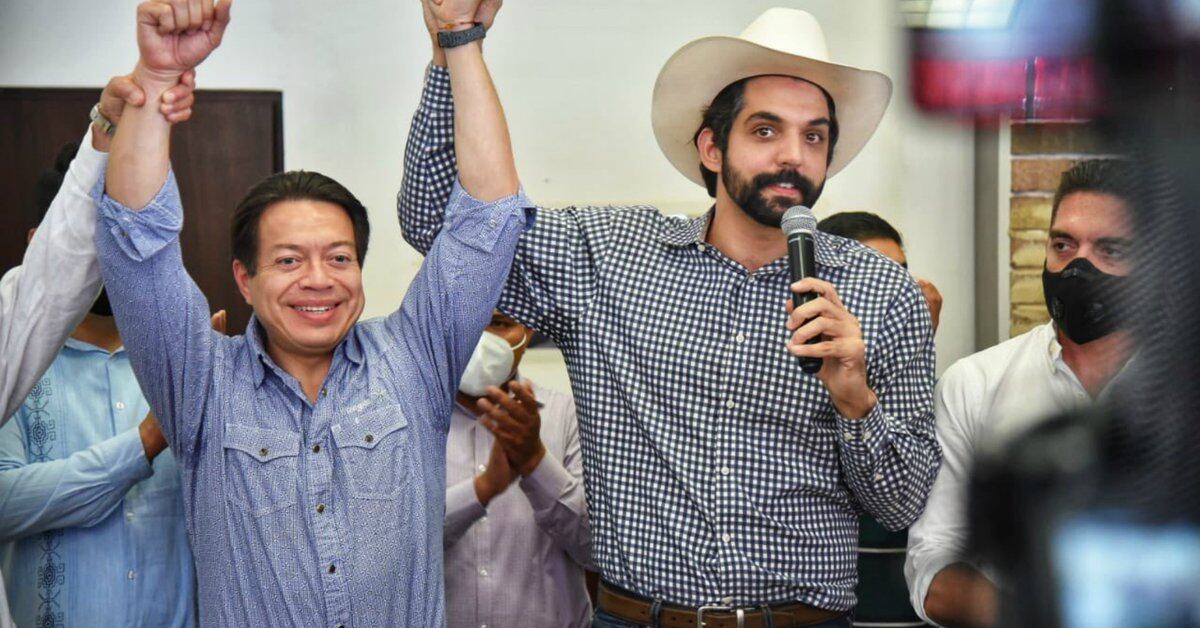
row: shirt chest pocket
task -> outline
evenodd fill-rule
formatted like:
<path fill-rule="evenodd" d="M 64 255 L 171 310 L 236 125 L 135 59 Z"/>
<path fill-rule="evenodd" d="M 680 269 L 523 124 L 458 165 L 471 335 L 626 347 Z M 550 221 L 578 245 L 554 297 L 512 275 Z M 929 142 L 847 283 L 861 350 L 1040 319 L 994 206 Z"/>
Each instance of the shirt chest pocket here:
<path fill-rule="evenodd" d="M 260 517 L 296 504 L 298 492 L 298 463 L 300 436 L 294 432 L 228 424 L 223 443 L 225 458 L 225 486 L 227 499 L 256 517 Z"/>
<path fill-rule="evenodd" d="M 387 406 L 369 410 L 340 424 L 332 426 L 331 430 L 343 471 L 348 477 L 351 494 L 357 499 L 394 500 L 410 477 L 411 454 L 410 433 L 407 420 L 396 406 Z"/>

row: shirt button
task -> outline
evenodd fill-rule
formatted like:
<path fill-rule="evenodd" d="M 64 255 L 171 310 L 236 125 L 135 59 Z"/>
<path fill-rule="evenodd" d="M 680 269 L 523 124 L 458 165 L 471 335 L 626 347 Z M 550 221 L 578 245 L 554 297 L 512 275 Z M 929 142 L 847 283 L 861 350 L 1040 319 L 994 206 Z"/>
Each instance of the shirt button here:
<path fill-rule="evenodd" d="M 848 431 L 847 431 L 843 433 L 843 437 L 845 441 L 849 442 L 854 440 L 854 436 L 852 432 Z"/>
<path fill-rule="evenodd" d="M 488 521 L 488 517 L 485 515 L 481 517 L 480 521 L 484 523 L 485 523 Z"/>
<path fill-rule="evenodd" d="M 862 434 L 862 438 L 863 440 L 867 440 L 871 438 L 872 433 L 869 429 L 865 429 Z"/>
<path fill-rule="evenodd" d="M 115 406 L 117 410 L 123 410 L 125 409 L 125 405 L 123 402 L 119 401 L 115 403 Z"/>
<path fill-rule="evenodd" d="M 127 579 L 132 580 L 136 579 L 136 571 L 132 570 L 129 570 L 127 574 Z"/>
<path fill-rule="evenodd" d="M 476 467 L 478 473 L 484 473 L 486 470 L 486 465 L 481 464 Z"/>
<path fill-rule="evenodd" d="M 312 450 L 313 453 L 319 453 L 321 450 L 321 446 L 318 442 L 318 444 L 313 445 Z"/>
<path fill-rule="evenodd" d="M 321 391 L 321 396 L 323 397 L 327 397 L 328 393 L 328 391 L 327 387 L 323 387 Z"/>
<path fill-rule="evenodd" d="M 479 575 L 482 577 L 486 577 L 488 576 L 488 572 L 486 568 L 481 568 L 479 571 Z"/>
<path fill-rule="evenodd" d="M 317 513 L 322 513 L 325 511 L 326 507 L 324 504 L 318 504 L 316 508 Z"/>
<path fill-rule="evenodd" d="M 374 442 L 374 438 L 373 434 L 366 434 L 364 438 L 365 442 L 369 444 Z"/>
<path fill-rule="evenodd" d="M 724 466 L 720 468 L 720 473 L 727 476 L 731 474 L 731 470 L 728 466 Z"/>
<path fill-rule="evenodd" d="M 727 544 L 731 542 L 732 538 L 731 534 L 727 533 L 722 535 L 722 538 L 723 542 Z"/>
<path fill-rule="evenodd" d="M 736 342 L 740 344 L 745 342 L 746 338 L 744 334 L 745 333 L 738 333 L 735 338 Z"/>
<path fill-rule="evenodd" d="M 701 243 L 697 243 L 696 245 L 696 249 L 701 252 L 704 252 L 706 248 L 705 244 Z"/>
<path fill-rule="evenodd" d="M 127 521 L 132 521 L 134 518 L 134 513 L 131 511 L 129 511 L 125 513 L 125 517 Z"/>
<path fill-rule="evenodd" d="M 265 458 L 268 455 L 269 451 L 268 449 L 264 447 L 265 448 L 261 448 L 259 452 L 260 456 Z"/>
<path fill-rule="evenodd" d="M 336 565 L 332 564 L 331 563 L 328 567 L 328 573 L 332 574 L 336 573 Z"/>
<path fill-rule="evenodd" d="M 732 398 L 727 400 L 726 405 L 727 408 L 733 410 L 736 406 L 735 402 Z"/>
<path fill-rule="evenodd" d="M 874 480 L 877 482 L 883 480 L 884 478 L 883 474 L 877 472 L 874 476 Z"/>

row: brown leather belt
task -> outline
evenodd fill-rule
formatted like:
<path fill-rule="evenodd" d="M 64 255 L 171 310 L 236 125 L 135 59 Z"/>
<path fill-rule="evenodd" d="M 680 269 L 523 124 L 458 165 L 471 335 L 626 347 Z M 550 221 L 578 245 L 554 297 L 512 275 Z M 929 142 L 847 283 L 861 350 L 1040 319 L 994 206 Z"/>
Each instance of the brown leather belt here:
<path fill-rule="evenodd" d="M 657 623 L 652 623 L 652 602 L 601 581 L 597 599 L 599 609 L 628 622 L 641 625 L 652 625 L 664 628 L 772 628 L 788 628 L 812 625 L 844 616 L 844 612 L 826 610 L 799 603 L 754 607 L 707 606 L 699 608 L 690 608 L 662 603 L 659 610 Z"/>

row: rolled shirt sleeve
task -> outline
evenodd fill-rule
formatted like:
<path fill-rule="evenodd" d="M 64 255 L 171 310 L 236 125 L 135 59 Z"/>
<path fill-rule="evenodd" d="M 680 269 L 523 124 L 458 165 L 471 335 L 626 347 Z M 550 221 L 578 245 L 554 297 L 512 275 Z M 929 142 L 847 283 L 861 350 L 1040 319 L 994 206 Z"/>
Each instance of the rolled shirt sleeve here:
<path fill-rule="evenodd" d="M 385 324 L 401 351 L 392 353 L 394 369 L 399 377 L 412 376 L 425 378 L 427 387 L 439 404 L 437 415 L 442 421 L 441 429 L 448 430 L 454 397 L 463 371 L 499 299 L 512 263 L 520 235 L 533 221 L 532 204 L 522 191 L 491 202 L 476 200 L 456 182 L 446 209 L 444 228 L 440 230 L 398 309 L 386 318 Z M 416 373 L 408 372 L 413 363 L 423 365 Z"/>
<path fill-rule="evenodd" d="M 99 201 L 100 220 L 96 230 L 96 246 L 104 282 L 134 371 L 175 457 L 186 460 L 192 454 L 205 413 L 203 403 L 211 378 L 218 333 L 211 329 L 209 304 L 184 267 L 179 239 L 183 223 L 183 209 L 174 172 L 169 172 L 161 189 L 144 208 L 137 210 L 126 207 L 103 193 L 103 180 L 95 186 L 94 195 Z"/>

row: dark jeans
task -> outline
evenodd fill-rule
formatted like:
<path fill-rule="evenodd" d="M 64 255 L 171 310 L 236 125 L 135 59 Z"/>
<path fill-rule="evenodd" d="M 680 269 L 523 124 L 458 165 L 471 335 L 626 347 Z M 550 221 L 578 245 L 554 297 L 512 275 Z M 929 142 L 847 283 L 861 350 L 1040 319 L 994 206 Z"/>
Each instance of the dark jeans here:
<path fill-rule="evenodd" d="M 592 628 L 641 628 L 641 626 L 624 621 L 598 609 L 593 616 Z M 811 628 L 852 628 L 852 619 L 848 615 L 841 618 L 811 625 Z"/>

